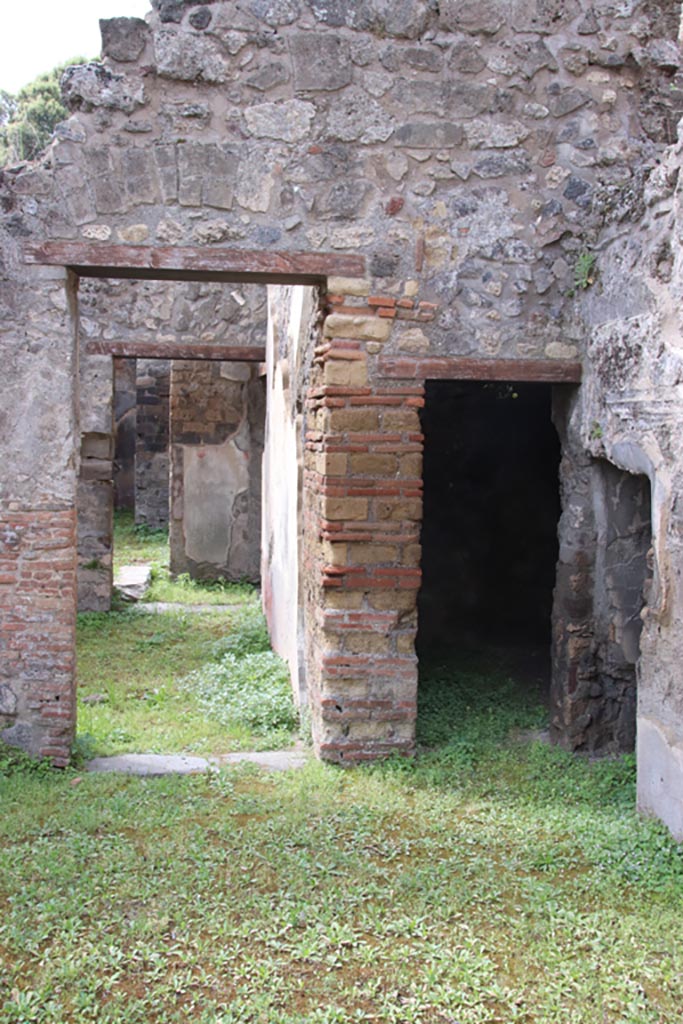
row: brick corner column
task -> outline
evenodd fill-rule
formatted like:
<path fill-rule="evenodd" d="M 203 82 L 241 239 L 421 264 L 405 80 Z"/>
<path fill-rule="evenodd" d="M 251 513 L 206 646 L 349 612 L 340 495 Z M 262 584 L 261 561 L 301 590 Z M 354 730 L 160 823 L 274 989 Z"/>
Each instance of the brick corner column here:
<path fill-rule="evenodd" d="M 0 509 L 0 738 L 10 745 L 22 748 L 32 755 L 47 758 L 58 768 L 69 763 L 76 721 L 75 667 L 76 557 L 76 509 L 60 507 L 20 508 L 11 505 Z"/>
<path fill-rule="evenodd" d="M 314 374 L 307 397 L 304 508 L 306 604 L 309 641 L 307 677 L 316 753 L 323 759 L 345 764 L 375 759 L 396 752 L 410 756 L 414 750 L 417 697 L 417 660 L 414 647 L 417 627 L 417 593 L 421 582 L 419 536 L 422 511 L 422 435 L 418 411 L 424 403 L 422 384 L 371 380 L 369 358 L 379 349 L 378 336 L 388 339 L 392 323 L 378 299 L 369 316 L 353 310 L 331 313 L 324 325 L 325 340 L 316 351 Z"/>

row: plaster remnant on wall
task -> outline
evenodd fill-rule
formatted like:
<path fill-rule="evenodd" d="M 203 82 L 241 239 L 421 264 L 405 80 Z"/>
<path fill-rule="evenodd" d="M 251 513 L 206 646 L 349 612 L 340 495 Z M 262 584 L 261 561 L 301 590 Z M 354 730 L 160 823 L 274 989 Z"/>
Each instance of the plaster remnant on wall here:
<path fill-rule="evenodd" d="M 640 766 L 638 796 L 638 807 L 641 812 L 661 818 L 665 821 L 676 840 L 683 841 L 683 801 L 681 797 L 680 781 L 683 776 L 683 745 L 675 732 L 661 722 L 642 716 L 639 720 L 637 746 L 637 755 Z"/>
<path fill-rule="evenodd" d="M 223 566 L 227 564 L 232 541 L 233 526 L 232 511 L 238 498 L 248 489 L 247 459 L 233 440 L 217 446 L 195 448 L 184 445 L 182 454 L 185 490 L 193 499 L 185 501 L 184 530 L 186 555 L 194 562 Z"/>

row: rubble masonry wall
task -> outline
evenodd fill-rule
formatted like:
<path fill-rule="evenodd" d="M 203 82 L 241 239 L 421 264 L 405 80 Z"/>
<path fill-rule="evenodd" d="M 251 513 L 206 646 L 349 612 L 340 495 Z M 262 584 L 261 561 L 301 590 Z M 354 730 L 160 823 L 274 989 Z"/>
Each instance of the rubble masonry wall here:
<path fill-rule="evenodd" d="M 68 571 L 49 569 L 45 582 L 16 574 L 16 553 L 26 542 L 14 520 L 55 513 L 70 566 L 68 522 L 74 523 L 76 454 L 74 311 L 62 272 L 26 267 L 21 256 L 26 242 L 50 239 L 90 244 L 216 247 L 363 256 L 366 276 L 329 281 L 318 341 L 302 371 L 297 399 L 306 418 L 304 489 L 306 606 L 316 613 L 306 621 L 307 684 L 315 709 L 317 750 L 344 762 L 412 748 L 416 702 L 415 599 L 420 580 L 421 444 L 418 413 L 425 379 L 457 375 L 456 358 L 503 360 L 556 362 L 584 359 L 585 392 L 573 410 L 572 428 L 588 453 L 654 479 L 653 541 L 660 585 L 664 560 L 678 556 L 670 505 L 677 464 L 667 455 L 664 475 L 621 440 L 624 429 L 606 398 L 621 386 L 605 372 L 614 335 L 590 304 L 602 289 L 587 289 L 586 254 L 599 248 L 623 213 L 639 204 L 647 177 L 666 146 L 674 143 L 680 104 L 677 2 L 599 0 L 441 0 L 362 0 L 244 0 L 211 4 L 157 0 L 148 22 L 124 18 L 105 23 L 105 64 L 74 69 L 65 76 L 65 94 L 73 112 L 42 162 L 1 172 L 3 260 L 0 299 L 7 356 L 8 436 L 16 443 L 1 504 L 5 559 L 7 600 L 19 610 L 1 642 L 18 654 L 5 678 L 8 729 L 24 729 L 25 743 L 58 759 L 66 757 L 69 714 L 58 744 L 48 733 L 49 695 L 34 697 L 39 674 L 67 686 L 72 633 Z M 641 715 L 660 721 L 665 688 L 672 751 L 683 725 L 659 668 L 673 662 L 671 631 L 672 584 L 642 637 Z M 36 630 L 21 596 L 29 591 L 46 601 L 42 635 L 52 634 L 62 652 L 48 671 L 44 647 L 19 648 Z M 614 271 L 615 291 L 636 318 L 667 298 Z M 48 440 L 40 413 L 45 380 L 51 381 Z M 652 395 L 668 395 L 673 384 L 657 374 Z M 21 415 L 27 392 L 36 397 L 38 416 Z"/>

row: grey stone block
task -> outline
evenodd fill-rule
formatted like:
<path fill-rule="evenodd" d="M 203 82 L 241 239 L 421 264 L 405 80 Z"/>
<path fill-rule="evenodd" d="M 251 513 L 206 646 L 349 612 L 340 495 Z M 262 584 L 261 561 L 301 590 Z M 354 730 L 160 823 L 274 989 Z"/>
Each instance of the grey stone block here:
<path fill-rule="evenodd" d="M 318 35 L 310 33 L 298 33 L 290 39 L 290 52 L 292 57 L 295 89 L 302 92 L 323 91 L 333 91 L 343 88 L 352 81 L 352 67 L 345 42 L 335 35 Z"/>
<path fill-rule="evenodd" d="M 439 7 L 440 26 L 447 30 L 465 32 L 469 34 L 494 35 L 501 29 L 505 22 L 508 8 L 508 0 L 441 0 Z"/>
<path fill-rule="evenodd" d="M 90 111 L 97 108 L 116 110 L 130 113 L 145 104 L 144 89 L 141 80 L 128 79 L 123 75 L 114 73 L 103 65 L 94 63 L 74 66 L 67 68 L 61 79 L 62 96 L 65 104 L 71 110 Z"/>
<path fill-rule="evenodd" d="M 117 17 L 108 19 L 100 19 L 99 23 L 102 40 L 102 55 L 110 58 L 118 62 L 134 62 L 140 57 L 145 47 L 149 33 L 148 26 L 144 20 L 131 17 Z"/>

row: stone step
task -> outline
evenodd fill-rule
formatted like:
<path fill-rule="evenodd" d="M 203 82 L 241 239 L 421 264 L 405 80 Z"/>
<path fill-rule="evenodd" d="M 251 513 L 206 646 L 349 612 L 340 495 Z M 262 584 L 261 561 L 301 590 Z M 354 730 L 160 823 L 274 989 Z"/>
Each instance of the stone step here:
<path fill-rule="evenodd" d="M 85 766 L 87 771 L 101 773 L 119 773 L 129 775 L 155 777 L 169 775 L 180 775 L 204 773 L 210 771 L 215 771 L 221 767 L 249 763 L 271 771 L 284 771 L 302 767 L 309 760 L 306 752 L 300 749 L 273 751 L 247 751 L 230 753 L 206 758 L 180 754 L 139 754 L 131 753 L 91 759 Z"/>
<path fill-rule="evenodd" d="M 114 587 L 125 601 L 137 602 L 143 597 L 151 582 L 151 566 L 146 564 L 121 566 L 115 574 Z"/>
<path fill-rule="evenodd" d="M 237 602 L 230 604 L 212 604 L 208 603 L 192 604 L 173 602 L 139 602 L 136 608 L 140 611 L 152 614 L 159 614 L 174 611 L 193 614 L 231 611 L 244 606 L 242 602 Z"/>

